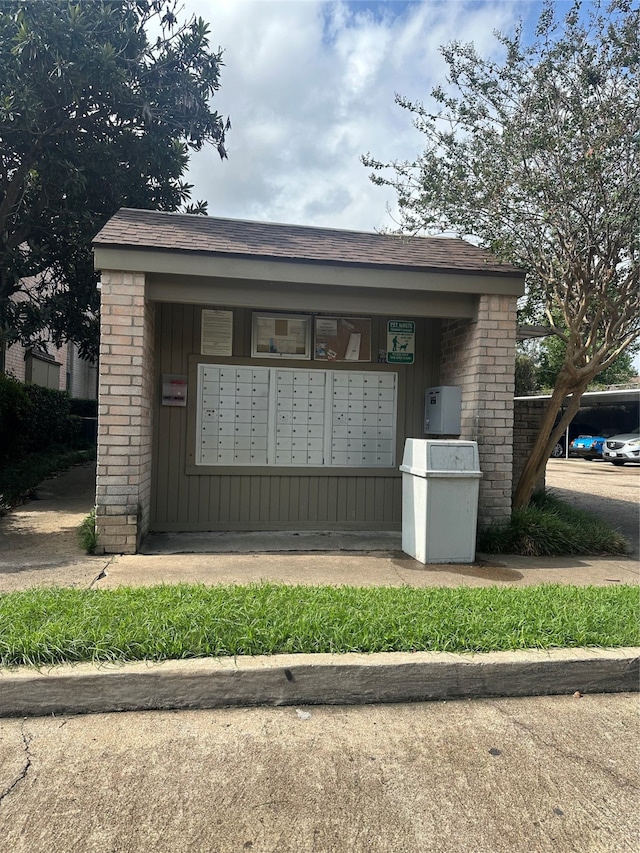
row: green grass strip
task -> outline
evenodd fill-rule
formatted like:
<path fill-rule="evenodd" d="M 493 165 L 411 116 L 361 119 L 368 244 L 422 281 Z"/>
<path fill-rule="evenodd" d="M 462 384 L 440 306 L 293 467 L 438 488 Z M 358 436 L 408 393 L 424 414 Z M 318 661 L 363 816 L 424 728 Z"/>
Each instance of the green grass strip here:
<path fill-rule="evenodd" d="M 0 595 L 0 663 L 4 665 L 47 665 L 61 662 L 159 660 L 199 657 L 286 653 L 419 651 L 432 650 L 456 652 L 591 646 L 607 647 L 640 645 L 639 588 L 630 586 L 592 587 L 546 585 L 523 588 L 374 588 L 289 586 L 265 583 L 242 586 L 179 585 L 105 590 L 37 589 Z"/>

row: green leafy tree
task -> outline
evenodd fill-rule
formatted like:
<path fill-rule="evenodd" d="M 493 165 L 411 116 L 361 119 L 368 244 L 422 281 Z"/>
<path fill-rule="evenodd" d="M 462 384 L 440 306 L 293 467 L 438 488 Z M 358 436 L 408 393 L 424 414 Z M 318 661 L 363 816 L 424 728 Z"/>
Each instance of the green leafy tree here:
<path fill-rule="evenodd" d="M 566 342 L 558 336 L 549 336 L 540 343 L 540 351 L 535 372 L 538 386 L 543 389 L 552 389 L 556 383 L 558 375 L 566 358 Z M 604 370 L 596 376 L 590 384 L 590 389 L 600 388 L 613 385 L 626 383 L 636 375 L 636 370 L 633 363 L 634 355 L 637 351 L 637 346 L 632 346 L 621 354 Z"/>
<path fill-rule="evenodd" d="M 209 26 L 197 17 L 180 23 L 175 13 L 175 0 L 77 0 L 69 3 L 56 0 L 4 0 L 0 5 L 0 327 L 6 338 L 28 343 L 48 333 L 57 345 L 67 338 L 76 341 L 84 354 L 95 354 L 97 341 L 97 298 L 90 243 L 93 236 L 118 208 L 124 206 L 171 211 L 184 206 L 188 212 L 207 212 L 202 202 L 189 206 L 191 186 L 182 180 L 191 151 L 212 143 L 224 159 L 227 122 L 210 107 L 210 99 L 218 89 L 222 53 L 209 48 Z"/>
<path fill-rule="evenodd" d="M 514 384 L 515 388 L 515 396 L 526 396 L 535 394 L 538 389 L 537 370 L 533 358 L 528 353 L 522 352 L 517 352 L 516 355 Z"/>
<path fill-rule="evenodd" d="M 373 168 L 372 180 L 397 190 L 402 230 L 412 232 L 449 230 L 481 242 L 499 256 L 527 270 L 529 322 L 547 322 L 567 346 L 538 437 L 514 493 L 514 506 L 527 504 L 554 445 L 579 408 L 581 395 L 596 376 L 609 367 L 640 335 L 640 87 L 637 80 L 640 57 L 640 13 L 637 3 L 615 0 L 605 7 L 593 4 L 587 16 L 576 2 L 561 21 L 556 19 L 553 2 L 544 6 L 532 44 L 526 44 L 520 27 L 513 36 L 497 34 L 504 58 L 498 62 L 480 57 L 473 45 L 454 42 L 441 49 L 449 69 L 448 86 L 433 90 L 434 109 L 398 96 L 398 103 L 413 115 L 416 128 L 426 136 L 426 147 L 417 161 L 382 163 L 368 155 L 363 162 Z M 571 398 L 555 429 L 554 423 L 568 394 Z"/>

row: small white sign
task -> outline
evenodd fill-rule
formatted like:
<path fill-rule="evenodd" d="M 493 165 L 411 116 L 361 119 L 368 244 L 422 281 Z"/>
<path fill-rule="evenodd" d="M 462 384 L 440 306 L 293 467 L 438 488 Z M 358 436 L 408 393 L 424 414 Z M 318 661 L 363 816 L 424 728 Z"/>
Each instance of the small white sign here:
<path fill-rule="evenodd" d="M 338 332 L 338 323 L 337 319 L 330 318 L 316 317 L 316 336 L 321 337 L 336 337 Z"/>

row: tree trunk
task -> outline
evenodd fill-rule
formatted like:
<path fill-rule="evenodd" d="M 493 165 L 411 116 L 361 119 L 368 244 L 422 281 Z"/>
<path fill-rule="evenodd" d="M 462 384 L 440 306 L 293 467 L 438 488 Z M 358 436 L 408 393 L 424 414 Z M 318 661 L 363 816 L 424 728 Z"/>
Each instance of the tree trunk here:
<path fill-rule="evenodd" d="M 528 459 L 523 469 L 514 494 L 513 509 L 527 505 L 530 501 L 536 486 L 542 477 L 552 449 L 573 419 L 580 407 L 581 398 L 587 387 L 590 379 L 584 381 L 577 387 L 567 379 L 563 379 L 561 372 L 546 410 L 537 436 Z M 567 395 L 572 395 L 567 407 L 554 429 L 554 424 Z"/>

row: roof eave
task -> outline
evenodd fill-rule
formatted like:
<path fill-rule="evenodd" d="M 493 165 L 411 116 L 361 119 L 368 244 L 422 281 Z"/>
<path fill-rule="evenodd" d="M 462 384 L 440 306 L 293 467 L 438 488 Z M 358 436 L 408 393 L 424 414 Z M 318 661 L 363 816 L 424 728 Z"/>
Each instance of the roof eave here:
<path fill-rule="evenodd" d="M 525 272 L 513 266 L 468 268 L 455 266 L 402 264 L 345 260 L 338 258 L 312 258 L 255 253 L 166 247 L 97 240 L 93 241 L 94 249 L 110 249 L 127 252 L 148 252 L 217 258 L 240 261 L 254 261 L 264 263 L 280 263 L 360 269 L 366 269 L 428 274 L 441 274 L 500 277 L 525 280 Z M 101 268 L 96 263 L 96 269 Z"/>
<path fill-rule="evenodd" d="M 489 269 L 482 274 L 472 271 L 405 268 L 385 268 L 379 265 L 362 265 L 343 263 L 287 261 L 271 257 L 265 260 L 250 255 L 233 257 L 224 254 L 216 255 L 188 251 L 158 250 L 140 246 L 135 248 L 101 244 L 95 246 L 94 261 L 96 269 L 146 274 L 151 277 L 158 276 L 172 276 L 176 282 L 192 278 L 216 280 L 247 280 L 267 282 L 288 282 L 300 287 L 310 284 L 334 287 L 355 287 L 361 290 L 377 291 L 391 288 L 421 291 L 517 296 L 522 295 L 524 288 L 523 276 L 492 275 Z"/>

